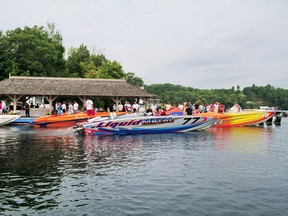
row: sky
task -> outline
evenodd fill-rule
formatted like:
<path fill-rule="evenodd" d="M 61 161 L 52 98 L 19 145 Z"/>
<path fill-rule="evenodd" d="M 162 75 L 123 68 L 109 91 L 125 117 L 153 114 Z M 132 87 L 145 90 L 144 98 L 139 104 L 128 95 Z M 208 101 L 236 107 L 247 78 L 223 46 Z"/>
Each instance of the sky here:
<path fill-rule="evenodd" d="M 77 48 L 82 44 L 86 45 L 91 52 L 98 54 L 103 54 L 110 60 L 115 60 L 121 64 L 125 72 L 133 72 L 137 76 L 142 78 L 145 84 L 151 84 L 168 83 L 202 89 L 209 89 L 230 88 L 240 86 L 240 89 L 254 85 L 261 86 L 271 85 L 277 87 L 288 89 L 288 0 L 282 0 L 81 0 L 51 0 L 47 1 L 31 0 L 0 0 L 1 5 L 0 22 L 0 30 L 6 31 L 25 26 L 47 26 L 47 23 L 53 23 L 60 32 L 63 38 L 63 44 L 68 51 L 72 46 Z"/>

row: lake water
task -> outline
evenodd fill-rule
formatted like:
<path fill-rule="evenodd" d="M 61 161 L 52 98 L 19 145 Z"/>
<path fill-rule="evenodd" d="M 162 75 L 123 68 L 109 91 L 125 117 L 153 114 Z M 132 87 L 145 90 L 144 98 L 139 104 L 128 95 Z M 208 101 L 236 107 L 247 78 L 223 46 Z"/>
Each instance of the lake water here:
<path fill-rule="evenodd" d="M 288 142 L 287 118 L 282 118 L 282 126 L 232 128 L 228 129 L 210 129 L 205 131 L 188 133 L 121 136 L 76 136 L 71 129 L 35 129 L 25 126 L 8 126 L 0 128 L 0 215 L 149 215 L 250 215 L 288 215 Z"/>

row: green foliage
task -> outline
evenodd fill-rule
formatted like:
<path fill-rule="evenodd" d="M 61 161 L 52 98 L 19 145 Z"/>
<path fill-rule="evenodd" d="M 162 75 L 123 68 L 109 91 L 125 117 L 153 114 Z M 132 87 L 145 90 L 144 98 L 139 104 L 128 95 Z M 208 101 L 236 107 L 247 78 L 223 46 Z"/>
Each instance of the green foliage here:
<path fill-rule="evenodd" d="M 136 86 L 141 87 L 145 86 L 144 85 L 144 80 L 143 82 L 142 78 L 136 76 L 135 73 L 129 72 L 125 74 L 125 80 L 129 83 Z"/>
<path fill-rule="evenodd" d="M 70 75 L 74 77 L 96 78 L 115 79 L 122 79 L 125 77 L 125 73 L 122 68 L 122 65 L 116 61 L 111 61 L 106 59 L 106 57 L 102 54 L 97 55 L 93 54 L 91 55 L 89 51 L 83 43 L 79 48 L 71 48 L 69 51 L 69 55 L 67 61 L 67 69 Z"/>
<path fill-rule="evenodd" d="M 96 78 L 96 79 L 100 78 L 100 74 L 99 71 L 95 70 L 97 69 L 91 69 L 93 70 L 89 70 L 89 71 L 85 73 L 84 77 L 87 78 Z"/>
<path fill-rule="evenodd" d="M 102 110 L 105 106 L 105 102 L 103 100 L 97 99 L 94 101 L 94 106 L 98 108 L 102 108 Z"/>
<path fill-rule="evenodd" d="M 108 61 L 105 56 L 106 55 L 100 54 L 97 55 L 93 54 L 90 56 L 91 62 L 92 60 L 96 68 L 98 68 L 107 62 L 108 62 Z"/>
<path fill-rule="evenodd" d="M 2 78 L 7 78 L 9 73 L 20 76 L 26 75 L 35 76 L 58 76 L 64 73 L 65 67 L 64 53 L 65 49 L 62 43 L 62 36 L 55 28 L 54 24 L 48 24 L 47 28 L 37 26 L 29 27 L 25 26 L 24 29 L 18 28 L 8 31 L 5 33 L 1 32 L 0 52 L 1 66 Z"/>
<path fill-rule="evenodd" d="M 288 90 L 286 90 L 279 88 L 276 89 L 270 85 L 263 87 L 257 87 L 254 85 L 251 87 L 246 87 L 241 91 L 239 85 L 235 91 L 235 88 L 227 89 L 214 89 L 208 90 L 194 89 L 190 87 L 185 87 L 177 85 L 170 84 L 164 83 L 166 84 L 154 84 L 147 86 L 145 86 L 145 90 L 150 93 L 157 95 L 158 98 L 162 100 L 163 103 L 171 102 L 171 104 L 177 105 L 181 102 L 196 102 L 206 104 L 217 102 L 225 104 L 226 108 L 231 107 L 236 102 L 244 108 L 256 108 L 262 105 L 281 107 L 288 107 Z"/>
<path fill-rule="evenodd" d="M 77 77 L 84 78 L 85 76 L 85 72 L 89 72 L 84 70 L 86 69 L 87 70 L 87 61 L 91 68 L 90 54 L 89 50 L 86 48 L 88 47 L 83 44 L 81 44 L 79 48 L 71 48 L 69 51 L 69 55 L 67 61 L 67 69 L 69 72 L 73 77 Z M 94 71 L 95 67 L 95 65 L 93 69 Z"/>
<path fill-rule="evenodd" d="M 1 31 L 0 32 L 0 80 L 4 79 L 5 78 L 9 77 L 9 70 L 8 72 L 7 68 L 12 68 L 12 63 L 10 59 L 9 58 L 9 53 L 7 53 L 7 51 L 9 47 L 8 40 L 5 34 Z"/>
<path fill-rule="evenodd" d="M 123 79 L 125 75 L 125 74 L 122 68 L 121 64 L 115 61 L 107 61 L 98 68 L 98 69 L 100 73 L 100 78 L 111 79 Z"/>
<path fill-rule="evenodd" d="M 68 77 L 119 79 L 125 79 L 131 84 L 143 87 L 144 81 L 130 72 L 126 74 L 119 62 L 109 60 L 102 54 L 91 54 L 86 45 L 82 44 L 77 48 L 72 47 L 69 51 L 67 60 L 64 59 L 64 55 L 65 49 L 62 43 L 62 36 L 53 23 L 48 23 L 47 27 L 41 26 L 18 28 L 6 32 L 0 31 L 0 80 L 4 79 L 9 77 L 9 73 L 16 76 L 45 76 L 49 77 L 56 76 Z"/>
<path fill-rule="evenodd" d="M 99 74 L 96 67 L 95 68 L 94 62 L 90 60 L 91 61 L 81 62 L 80 65 L 82 71 L 83 71 L 85 79 L 86 78 L 99 78 Z"/>
<path fill-rule="evenodd" d="M 247 100 L 253 102 L 258 105 L 274 106 L 283 107 L 288 107 L 288 90 L 280 88 L 275 88 L 269 84 L 265 86 L 266 87 L 252 85 L 251 87 L 247 87 L 243 89 L 243 93 L 247 96 Z"/>

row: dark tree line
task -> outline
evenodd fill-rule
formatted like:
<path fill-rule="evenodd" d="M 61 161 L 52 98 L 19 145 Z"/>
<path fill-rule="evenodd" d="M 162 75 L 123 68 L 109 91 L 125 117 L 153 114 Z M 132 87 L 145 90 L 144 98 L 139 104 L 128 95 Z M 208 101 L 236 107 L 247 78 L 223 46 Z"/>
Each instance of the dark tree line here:
<path fill-rule="evenodd" d="M 231 89 L 216 89 L 206 90 L 193 88 L 189 87 L 185 87 L 180 85 L 167 84 L 154 84 L 145 86 L 145 90 L 150 93 L 157 95 L 159 99 L 161 99 L 163 103 L 168 102 L 178 105 L 181 102 L 195 102 L 207 104 L 217 102 L 225 104 L 225 106 L 229 108 L 236 102 L 244 108 L 257 108 L 260 106 L 266 106 L 275 107 L 288 108 L 288 90 L 280 88 L 275 88 L 271 85 L 267 85 L 264 87 L 254 85 L 250 87 L 246 87 L 241 91 L 238 85 L 236 90 L 233 86 Z"/>
<path fill-rule="evenodd" d="M 246 95 L 248 104 L 251 102 L 253 105 L 253 103 L 257 105 L 262 105 L 271 106 L 269 107 L 275 106 L 281 108 L 288 108 L 288 90 L 286 89 L 280 88 L 276 88 L 268 84 L 265 87 L 252 85 L 251 87 L 247 87 L 243 89 L 243 93 Z"/>

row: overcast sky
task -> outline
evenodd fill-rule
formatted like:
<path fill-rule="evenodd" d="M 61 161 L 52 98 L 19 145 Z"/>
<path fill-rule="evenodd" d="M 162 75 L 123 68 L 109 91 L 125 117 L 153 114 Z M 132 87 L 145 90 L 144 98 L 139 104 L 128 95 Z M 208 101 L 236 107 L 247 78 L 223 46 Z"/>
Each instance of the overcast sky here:
<path fill-rule="evenodd" d="M 0 22 L 0 29 L 6 31 L 20 27 L 37 25 L 44 26 L 49 22 L 53 22 L 62 35 L 64 44 L 67 50 L 72 47 L 78 47 L 83 43 L 91 50 L 105 54 L 108 59 L 120 62 L 125 72 L 132 72 L 143 79 L 145 84 L 169 83 L 203 89 L 224 88 L 230 88 L 238 85 L 242 88 L 254 84 L 260 86 L 270 84 L 275 87 L 288 88 L 288 0 L 81 0 L 51 0 L 47 1 L 35 0 L 0 0 L 1 5 Z"/>

